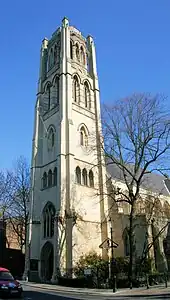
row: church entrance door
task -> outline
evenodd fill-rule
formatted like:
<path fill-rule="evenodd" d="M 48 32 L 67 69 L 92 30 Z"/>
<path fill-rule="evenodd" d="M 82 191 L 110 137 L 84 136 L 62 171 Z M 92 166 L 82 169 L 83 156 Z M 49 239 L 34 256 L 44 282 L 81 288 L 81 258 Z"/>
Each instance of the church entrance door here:
<path fill-rule="evenodd" d="M 46 242 L 42 248 L 41 253 L 41 278 L 45 281 L 50 281 L 52 279 L 53 271 L 53 266 L 54 252 L 52 243 L 48 242 Z"/>

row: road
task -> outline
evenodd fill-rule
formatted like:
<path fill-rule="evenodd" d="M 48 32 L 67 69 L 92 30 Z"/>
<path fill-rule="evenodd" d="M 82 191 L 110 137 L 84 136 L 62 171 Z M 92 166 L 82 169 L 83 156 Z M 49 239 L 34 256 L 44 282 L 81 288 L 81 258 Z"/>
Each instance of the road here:
<path fill-rule="evenodd" d="M 35 287 L 23 286 L 24 290 L 24 295 L 23 300 L 74 300 L 72 299 L 81 300 L 117 300 L 129 300 L 136 299 L 140 300 L 144 299 L 149 300 L 153 300 L 170 299 L 170 293 L 165 294 L 153 295 L 144 295 L 140 297 L 138 296 L 132 296 L 134 297 L 128 296 L 122 295 L 122 296 L 117 293 L 116 295 L 110 296 L 111 295 L 105 296 L 93 295 L 93 296 L 82 294 L 81 295 L 77 293 L 77 294 L 73 292 L 74 293 L 61 292 L 46 290 L 39 288 Z"/>
<path fill-rule="evenodd" d="M 133 297 L 130 296 L 126 297 L 125 295 L 123 296 L 118 295 L 118 294 L 114 296 L 114 295 L 110 297 L 111 296 L 101 296 L 101 297 L 98 295 L 93 296 L 76 294 L 67 295 L 63 294 L 58 295 L 58 292 L 52 291 L 45 291 L 39 288 L 34 288 L 26 286 L 24 288 L 24 300 L 74 300 L 72 299 L 81 300 L 107 300 L 111 300 L 115 299 L 120 300 L 129 300 L 136 299 L 140 300 L 144 299 L 149 300 L 153 299 L 152 300 L 170 299 L 170 294 L 165 295 L 165 294 L 154 296 L 156 295 L 151 296 Z"/>

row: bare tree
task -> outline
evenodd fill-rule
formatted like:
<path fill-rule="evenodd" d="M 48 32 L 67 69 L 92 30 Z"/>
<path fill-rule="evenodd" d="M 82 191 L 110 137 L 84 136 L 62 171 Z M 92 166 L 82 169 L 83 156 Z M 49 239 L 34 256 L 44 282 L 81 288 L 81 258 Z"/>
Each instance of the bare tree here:
<path fill-rule="evenodd" d="M 127 202 L 130 208 L 129 219 L 129 232 L 130 254 L 129 274 L 130 286 L 132 288 L 132 284 L 134 249 L 134 230 L 135 206 L 140 197 L 140 190 L 146 179 L 149 174 L 155 171 L 159 172 L 163 174 L 168 169 L 168 165 L 170 145 L 170 121 L 169 114 L 163 105 L 165 98 L 160 95 L 153 96 L 144 94 L 138 94 L 119 101 L 114 106 L 104 106 L 102 120 L 103 124 L 104 148 L 102 144 L 105 155 L 107 165 L 116 166 L 120 172 L 122 181 L 124 182 L 125 188 L 115 187 L 113 191 L 114 196 L 113 197 L 116 202 Z"/>
<path fill-rule="evenodd" d="M 7 215 L 8 209 L 9 209 L 11 204 L 9 198 L 9 196 L 11 192 L 12 188 L 12 184 L 11 177 L 8 172 L 2 172 L 1 170 L 0 175 L 0 218 L 4 220 L 6 220 L 5 219 Z"/>
<path fill-rule="evenodd" d="M 26 159 L 22 156 L 16 161 L 13 171 L 8 172 L 8 177 L 10 178 L 11 186 L 12 186 L 10 194 L 8 196 L 8 201 L 10 204 L 10 206 L 7 211 L 8 222 L 9 222 L 13 230 L 17 237 L 18 243 L 22 251 L 24 250 L 26 243 L 26 237 L 28 222 L 29 222 L 28 217 L 28 206 L 30 191 L 30 169 Z"/>

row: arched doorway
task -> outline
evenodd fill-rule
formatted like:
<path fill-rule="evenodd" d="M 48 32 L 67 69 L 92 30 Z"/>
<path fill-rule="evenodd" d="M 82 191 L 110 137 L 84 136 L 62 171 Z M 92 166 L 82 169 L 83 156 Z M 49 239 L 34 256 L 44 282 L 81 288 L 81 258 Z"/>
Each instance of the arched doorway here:
<path fill-rule="evenodd" d="M 52 279 L 53 271 L 53 264 L 54 254 L 53 247 L 52 243 L 48 242 L 46 242 L 42 248 L 41 253 L 41 278 L 45 281 L 50 281 Z"/>
<path fill-rule="evenodd" d="M 123 232 L 122 239 L 123 237 L 124 249 L 124 256 L 129 256 L 130 255 L 130 251 L 129 236 L 129 232 L 128 228 L 125 228 Z"/>

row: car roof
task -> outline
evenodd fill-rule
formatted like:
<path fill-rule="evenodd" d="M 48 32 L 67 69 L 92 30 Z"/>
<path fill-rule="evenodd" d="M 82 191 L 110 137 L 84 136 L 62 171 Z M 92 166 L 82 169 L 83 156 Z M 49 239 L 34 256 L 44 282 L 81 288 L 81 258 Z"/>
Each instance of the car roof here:
<path fill-rule="evenodd" d="M 1 267 L 0 268 L 0 272 L 9 272 L 9 270 L 5 268 Z"/>

